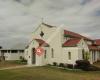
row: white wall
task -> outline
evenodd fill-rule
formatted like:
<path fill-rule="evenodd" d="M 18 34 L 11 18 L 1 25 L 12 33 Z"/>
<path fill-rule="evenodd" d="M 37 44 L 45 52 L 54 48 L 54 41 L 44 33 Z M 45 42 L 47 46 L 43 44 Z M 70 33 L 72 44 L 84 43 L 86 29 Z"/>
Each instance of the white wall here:
<path fill-rule="evenodd" d="M 20 60 L 20 56 L 24 57 L 24 53 L 4 53 L 5 59 L 6 60 Z"/>
<path fill-rule="evenodd" d="M 85 40 L 83 39 L 81 39 L 77 46 L 78 46 L 78 56 L 79 60 L 83 60 L 83 55 L 82 57 L 83 53 L 82 55 L 82 50 L 86 51 L 84 52 L 89 52 L 88 46 Z"/>
<path fill-rule="evenodd" d="M 25 49 L 24 52 L 24 57 L 27 61 L 28 59 L 28 49 Z"/>
<path fill-rule="evenodd" d="M 64 63 L 71 64 L 75 64 L 76 60 L 78 60 L 78 48 L 76 47 L 64 47 L 63 49 L 62 58 L 61 62 Z M 71 60 L 68 59 L 68 55 L 69 51 L 71 54 Z"/>
<path fill-rule="evenodd" d="M 31 40 L 33 40 L 29 45 L 29 46 L 28 50 L 27 48 L 25 52 L 27 60 L 28 60 L 28 64 L 32 65 L 32 48 L 36 48 L 40 45 L 37 44 L 39 43 L 35 41 L 34 38 L 41 39 L 47 42 L 50 46 L 51 47 L 43 47 L 45 51 L 46 49 L 47 53 L 47 56 L 45 60 L 44 55 L 44 54 L 41 56 L 36 55 L 36 65 L 40 65 L 39 66 L 47 64 L 52 64 L 54 62 L 60 63 L 75 64 L 76 60 L 82 60 L 82 51 L 83 49 L 88 52 L 89 52 L 88 46 L 87 43 L 90 44 L 91 44 L 90 40 L 89 42 L 87 42 L 82 39 L 80 41 L 77 46 L 79 47 L 62 47 L 62 45 L 64 42 L 64 34 L 63 29 L 60 28 L 60 29 L 56 27 L 50 28 L 44 25 L 40 25 L 36 31 L 32 34 L 32 36 Z M 54 50 L 54 58 L 51 57 L 51 52 L 52 54 L 51 49 L 53 48 Z M 71 52 L 71 60 L 68 60 L 68 52 Z M 44 36 L 42 37 L 40 37 L 40 32 L 42 31 L 44 32 Z M 33 43 L 34 41 L 34 45 Z"/>
<path fill-rule="evenodd" d="M 20 60 L 20 56 L 24 57 L 24 51 L 23 53 L 19 51 L 17 52 L 19 53 L 13 53 L 9 52 L 11 53 L 5 52 L 7 53 L 3 53 L 5 57 L 5 60 Z M 0 57 L 1 55 L 1 49 L 0 51 Z"/>
<path fill-rule="evenodd" d="M 77 46 L 78 46 L 79 49 L 83 49 L 87 52 L 89 52 L 88 46 L 85 40 L 81 39 Z"/>
<path fill-rule="evenodd" d="M 32 37 L 33 38 L 40 38 L 41 39 L 40 35 L 41 29 L 42 26 L 42 31 L 44 32 L 44 35 L 42 39 L 47 42 L 50 46 L 51 47 L 44 47 L 45 50 L 46 48 L 48 57 L 47 59 L 44 59 L 44 55 L 43 55 L 40 57 L 36 55 L 36 65 L 48 64 L 49 63 L 56 62 L 54 61 L 60 62 L 60 58 L 59 57 L 61 56 L 62 50 L 61 51 L 62 47 L 61 49 L 62 45 L 62 39 L 61 41 L 62 38 L 61 31 L 62 33 L 61 29 L 55 27 L 51 28 L 44 25 L 40 25 L 41 27 L 38 28 L 36 32 L 35 31 Z M 28 52 L 28 56 L 31 55 L 29 56 L 33 56 L 30 54 L 32 54 L 31 50 L 34 46 L 35 48 L 38 47 L 38 43 L 37 42 L 33 40 L 35 43 L 36 44 L 31 44 L 34 42 L 31 42 L 30 46 L 29 44 Z M 54 50 L 55 58 L 52 59 L 51 56 L 51 48 L 55 49 Z M 29 61 L 28 64 L 32 64 L 31 59 L 32 57 L 31 58 L 27 60 Z"/>

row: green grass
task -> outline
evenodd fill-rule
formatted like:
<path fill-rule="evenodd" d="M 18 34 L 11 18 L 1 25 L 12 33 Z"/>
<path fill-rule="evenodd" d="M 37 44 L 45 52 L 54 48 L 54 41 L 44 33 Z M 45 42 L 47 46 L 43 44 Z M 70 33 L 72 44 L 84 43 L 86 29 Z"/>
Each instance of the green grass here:
<path fill-rule="evenodd" d="M 0 62 L 0 70 L 2 68 L 11 67 L 23 65 L 27 64 L 26 63 L 25 61 L 25 63 L 17 60 L 15 61 L 6 61 Z"/>
<path fill-rule="evenodd" d="M 75 71 L 69 70 L 60 69 L 53 67 L 34 67 L 30 68 L 23 68 L 19 69 L 7 70 L 0 71 L 0 80 L 100 80 L 100 74 L 99 70 L 98 72 L 89 72 L 81 71 L 77 71 L 73 70 Z"/>
<path fill-rule="evenodd" d="M 100 69 L 100 60 L 99 62 L 95 62 L 94 65 L 95 66 L 99 67 Z"/>

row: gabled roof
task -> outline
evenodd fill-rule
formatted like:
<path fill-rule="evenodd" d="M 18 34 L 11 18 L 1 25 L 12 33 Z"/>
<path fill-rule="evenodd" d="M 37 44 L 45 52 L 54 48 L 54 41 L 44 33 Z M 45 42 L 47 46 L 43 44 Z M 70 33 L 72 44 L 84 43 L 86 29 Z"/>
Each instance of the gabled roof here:
<path fill-rule="evenodd" d="M 54 26 L 47 24 L 43 22 L 42 23 L 42 24 L 50 28 L 55 27 L 57 26 Z"/>
<path fill-rule="evenodd" d="M 95 42 L 96 45 L 100 46 L 100 39 L 96 39 Z"/>
<path fill-rule="evenodd" d="M 77 45 L 81 39 L 79 39 L 73 38 L 75 39 L 71 39 L 67 41 L 62 45 L 65 47 L 72 47 Z"/>
<path fill-rule="evenodd" d="M 91 40 L 91 39 L 83 36 L 77 33 L 66 30 L 64 30 L 64 35 L 66 35 L 77 38 L 82 38 L 87 40 Z"/>
<path fill-rule="evenodd" d="M 39 39 L 34 39 L 39 43 L 39 47 L 40 46 L 48 47 L 50 45 L 44 41 L 45 40 Z"/>

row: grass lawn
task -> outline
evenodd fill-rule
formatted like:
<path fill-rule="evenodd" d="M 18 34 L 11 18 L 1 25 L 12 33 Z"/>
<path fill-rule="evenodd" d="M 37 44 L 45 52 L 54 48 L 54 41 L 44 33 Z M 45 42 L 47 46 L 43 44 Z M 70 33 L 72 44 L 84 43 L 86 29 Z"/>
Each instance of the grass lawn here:
<path fill-rule="evenodd" d="M 30 68 L 23 68 L 19 69 L 7 70 L 0 71 L 0 80 L 100 80 L 100 74 L 99 70 L 98 72 L 92 72 L 78 71 L 72 71 L 68 70 L 60 69 L 53 67 L 34 67 Z"/>
<path fill-rule="evenodd" d="M 0 62 L 0 70 L 2 68 L 11 67 L 23 65 L 20 61 L 2 61 L 4 62 Z"/>
<path fill-rule="evenodd" d="M 95 64 L 94 62 L 94 65 L 100 68 L 100 62 L 96 62 Z"/>

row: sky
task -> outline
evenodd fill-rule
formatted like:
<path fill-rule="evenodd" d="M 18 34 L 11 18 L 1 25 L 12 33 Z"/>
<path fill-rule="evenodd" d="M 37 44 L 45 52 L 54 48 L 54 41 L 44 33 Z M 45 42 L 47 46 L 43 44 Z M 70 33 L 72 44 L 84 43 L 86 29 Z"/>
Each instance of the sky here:
<path fill-rule="evenodd" d="M 22 47 L 28 44 L 29 40 L 32 36 L 32 33 L 37 26 L 38 28 L 38 26 L 41 22 L 42 21 L 48 24 L 56 26 L 60 26 L 62 25 L 68 30 L 73 31 L 77 33 L 79 33 L 85 36 L 95 39 L 100 39 L 100 0 L 0 0 L 0 45 L 6 48 L 8 48 L 18 46 Z"/>

